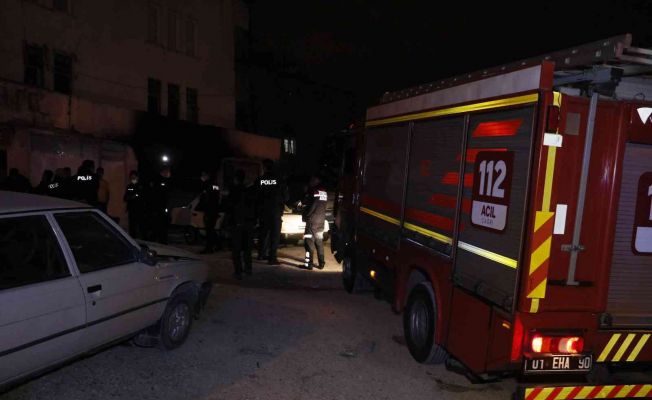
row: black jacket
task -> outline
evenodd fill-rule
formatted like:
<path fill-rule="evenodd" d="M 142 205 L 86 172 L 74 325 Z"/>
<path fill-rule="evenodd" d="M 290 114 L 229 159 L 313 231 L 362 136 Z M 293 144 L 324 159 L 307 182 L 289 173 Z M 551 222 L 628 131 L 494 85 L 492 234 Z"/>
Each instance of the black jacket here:
<path fill-rule="evenodd" d="M 123 199 L 126 203 L 128 212 L 137 212 L 142 210 L 144 206 L 145 195 L 144 190 L 144 186 L 139 182 L 131 183 L 127 186 L 124 194 Z"/>
<path fill-rule="evenodd" d="M 327 194 L 326 190 L 319 186 L 309 189 L 304 199 L 304 210 L 302 215 L 304 223 L 306 221 L 306 226 L 317 231 L 323 231 L 325 226 L 325 216 L 327 200 Z"/>

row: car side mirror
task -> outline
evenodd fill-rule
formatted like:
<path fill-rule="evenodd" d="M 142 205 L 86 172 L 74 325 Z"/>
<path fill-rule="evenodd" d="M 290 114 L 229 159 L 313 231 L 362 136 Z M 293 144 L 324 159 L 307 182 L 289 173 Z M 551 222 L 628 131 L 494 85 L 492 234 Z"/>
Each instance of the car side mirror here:
<path fill-rule="evenodd" d="M 150 266 L 155 266 L 157 263 L 157 253 L 156 251 L 145 246 L 144 246 L 140 249 L 138 258 L 139 262 L 143 263 Z"/>

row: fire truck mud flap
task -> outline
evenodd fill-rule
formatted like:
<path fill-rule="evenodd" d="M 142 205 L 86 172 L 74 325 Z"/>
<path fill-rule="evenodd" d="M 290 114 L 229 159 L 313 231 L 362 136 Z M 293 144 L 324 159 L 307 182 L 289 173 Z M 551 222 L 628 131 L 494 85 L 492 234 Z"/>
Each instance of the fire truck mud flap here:
<path fill-rule="evenodd" d="M 647 383 L 641 384 L 623 384 L 601 385 L 584 385 L 562 386 L 546 385 L 531 387 L 521 387 L 517 390 L 515 398 L 521 400 L 562 400 L 585 399 L 625 399 L 652 398 L 652 384 Z"/>

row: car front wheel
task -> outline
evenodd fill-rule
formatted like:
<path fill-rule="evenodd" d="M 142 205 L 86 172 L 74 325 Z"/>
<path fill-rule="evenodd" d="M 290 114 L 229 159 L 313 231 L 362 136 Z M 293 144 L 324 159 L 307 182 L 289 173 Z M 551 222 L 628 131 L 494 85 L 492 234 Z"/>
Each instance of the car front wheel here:
<path fill-rule="evenodd" d="M 184 343 L 190 331 L 193 317 L 193 308 L 190 296 L 181 294 L 176 296 L 169 302 L 161 319 L 160 342 L 161 346 L 167 350 L 175 349 Z"/>

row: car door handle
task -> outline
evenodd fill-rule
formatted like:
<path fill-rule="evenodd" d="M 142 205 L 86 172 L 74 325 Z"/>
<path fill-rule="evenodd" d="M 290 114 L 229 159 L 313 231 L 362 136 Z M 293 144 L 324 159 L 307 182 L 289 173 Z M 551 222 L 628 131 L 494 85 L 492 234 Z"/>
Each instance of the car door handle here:
<path fill-rule="evenodd" d="M 98 284 L 99 285 L 95 285 L 87 287 L 87 292 L 89 293 L 93 293 L 98 292 L 102 290 L 102 285 Z"/>

